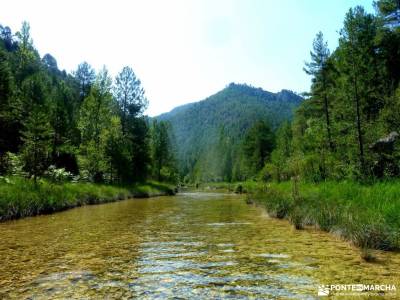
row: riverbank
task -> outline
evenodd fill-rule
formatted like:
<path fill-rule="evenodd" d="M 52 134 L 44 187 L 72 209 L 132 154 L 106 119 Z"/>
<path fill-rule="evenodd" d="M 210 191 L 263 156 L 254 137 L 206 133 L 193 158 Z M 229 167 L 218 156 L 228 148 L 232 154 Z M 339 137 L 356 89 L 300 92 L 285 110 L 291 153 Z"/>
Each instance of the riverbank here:
<path fill-rule="evenodd" d="M 261 190 L 265 184 L 253 181 L 247 181 L 243 182 L 211 182 L 194 184 L 186 186 L 187 189 L 191 189 L 199 191 L 213 191 L 217 190 L 226 192 L 243 193 L 251 192 L 252 193 Z"/>
<path fill-rule="evenodd" d="M 271 216 L 279 218 L 286 218 L 298 229 L 308 226 L 314 226 L 321 230 L 333 233 L 351 242 L 362 249 L 400 250 L 400 181 L 374 183 L 373 185 L 364 185 L 353 182 L 329 182 L 318 184 L 299 183 L 295 185 L 291 182 L 262 184 L 258 185 L 251 184 L 251 188 L 247 187 L 252 193 L 248 197 L 249 201 L 263 205 Z"/>
<path fill-rule="evenodd" d="M 251 181 L 237 183 L 206 183 L 199 186 L 200 190 L 222 190 L 239 193 L 247 193 L 247 202 L 264 206 L 270 216 L 283 219 L 288 219 L 297 230 L 308 226 L 312 226 L 320 230 L 332 233 L 352 243 L 363 250 L 364 255 L 369 256 L 368 249 L 393 250 L 400 250 L 400 181 L 377 182 L 371 185 L 364 185 L 359 183 L 346 181 L 340 182 L 329 182 L 314 184 L 301 182 L 263 183 Z"/>
<path fill-rule="evenodd" d="M 168 185 L 155 182 L 149 182 L 127 186 L 120 186 L 104 185 L 89 183 L 63 183 L 57 184 L 46 181 L 42 181 L 36 186 L 32 181 L 21 178 L 13 178 L 3 179 L 0 183 L 0 221 L 2 221 L 43 214 L 47 214 L 56 212 L 79 206 L 104 203 L 131 198 L 141 198 L 165 195 L 173 195 L 174 191 L 173 187 Z"/>

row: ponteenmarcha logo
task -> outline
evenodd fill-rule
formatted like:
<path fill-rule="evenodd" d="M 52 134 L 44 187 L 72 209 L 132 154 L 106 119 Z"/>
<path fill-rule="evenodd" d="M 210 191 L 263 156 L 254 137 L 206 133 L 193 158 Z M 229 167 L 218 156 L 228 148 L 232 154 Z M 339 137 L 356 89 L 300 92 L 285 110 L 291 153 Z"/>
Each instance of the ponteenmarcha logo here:
<path fill-rule="evenodd" d="M 318 296 L 328 296 L 330 292 L 330 286 L 328 285 L 319 285 L 318 288 Z"/>
<path fill-rule="evenodd" d="M 359 293 L 364 292 L 362 293 L 369 292 L 382 292 L 386 294 L 392 294 L 397 292 L 395 284 L 333 284 L 329 285 L 318 285 L 318 291 L 317 296 L 329 296 L 330 294 L 343 295 L 350 293 L 354 294 L 358 292 Z"/>

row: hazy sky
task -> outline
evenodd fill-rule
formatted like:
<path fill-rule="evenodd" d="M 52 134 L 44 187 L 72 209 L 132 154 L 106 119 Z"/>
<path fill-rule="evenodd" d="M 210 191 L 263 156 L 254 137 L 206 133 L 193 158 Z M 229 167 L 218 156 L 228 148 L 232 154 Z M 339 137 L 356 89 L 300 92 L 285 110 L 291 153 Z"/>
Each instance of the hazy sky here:
<path fill-rule="evenodd" d="M 223 88 L 230 82 L 247 83 L 274 92 L 285 88 L 300 92 L 308 90 L 310 80 L 302 70 L 304 61 L 309 59 L 309 53 L 314 36 L 320 29 L 324 34 L 332 50 L 337 44 L 338 34 L 345 14 L 351 6 L 362 5 L 372 13 L 372 0 L 180 0 L 94 1 L 72 0 L 65 1 L 57 0 L 0 0 L 0 24 L 10 26 L 14 32 L 19 30 L 22 20 L 30 22 L 33 40 L 41 55 L 50 52 L 57 60 L 59 68 L 73 71 L 80 62 L 87 60 L 96 70 L 105 64 L 114 75 L 125 65 L 130 65 L 141 80 L 150 103 L 147 113 L 153 116 L 169 110 L 178 105 L 203 99 Z"/>

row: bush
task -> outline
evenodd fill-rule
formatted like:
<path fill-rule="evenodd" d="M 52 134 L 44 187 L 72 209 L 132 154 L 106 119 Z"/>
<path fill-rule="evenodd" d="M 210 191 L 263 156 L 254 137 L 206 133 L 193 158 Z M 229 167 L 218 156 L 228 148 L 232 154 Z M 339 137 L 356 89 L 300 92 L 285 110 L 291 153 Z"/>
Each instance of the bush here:
<path fill-rule="evenodd" d="M 238 184 L 235 188 L 235 193 L 240 194 L 244 193 L 243 192 L 243 186 L 240 184 Z"/>
<path fill-rule="evenodd" d="M 23 171 L 23 162 L 20 156 L 16 154 L 10 152 L 6 152 L 5 154 L 0 156 L 1 171 L 1 175 L 2 174 L 10 176 L 27 176 L 27 173 Z"/>
<path fill-rule="evenodd" d="M 73 177 L 72 173 L 71 173 L 67 171 L 63 168 L 58 168 L 57 170 L 56 166 L 52 165 L 51 165 L 45 173 L 45 176 L 50 180 L 53 182 L 57 182 L 60 183 L 69 180 L 71 180 Z"/>
<path fill-rule="evenodd" d="M 258 180 L 266 182 L 271 180 L 274 176 L 276 180 L 278 176 L 277 174 L 276 167 L 272 164 L 266 164 L 263 168 L 258 174 Z"/>

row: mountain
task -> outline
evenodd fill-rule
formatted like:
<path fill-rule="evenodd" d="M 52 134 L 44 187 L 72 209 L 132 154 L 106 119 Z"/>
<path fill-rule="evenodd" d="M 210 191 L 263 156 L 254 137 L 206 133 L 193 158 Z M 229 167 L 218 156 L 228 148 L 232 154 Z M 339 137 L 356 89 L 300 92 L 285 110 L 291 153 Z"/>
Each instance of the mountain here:
<path fill-rule="evenodd" d="M 298 106 L 303 99 L 293 92 L 286 90 L 277 93 L 273 93 L 244 84 L 231 83 L 227 87 L 202 101 L 186 104 L 161 115 L 155 118 L 161 121 L 168 121 L 171 125 L 177 146 L 177 155 L 181 173 L 189 176 L 191 180 L 221 180 L 219 172 L 220 158 L 218 154 L 218 145 L 221 144 L 221 139 L 227 140 L 233 155 L 237 154 L 236 148 L 240 143 L 249 128 L 257 121 L 264 120 L 274 129 L 275 129 L 284 121 L 292 118 L 294 108 Z"/>

